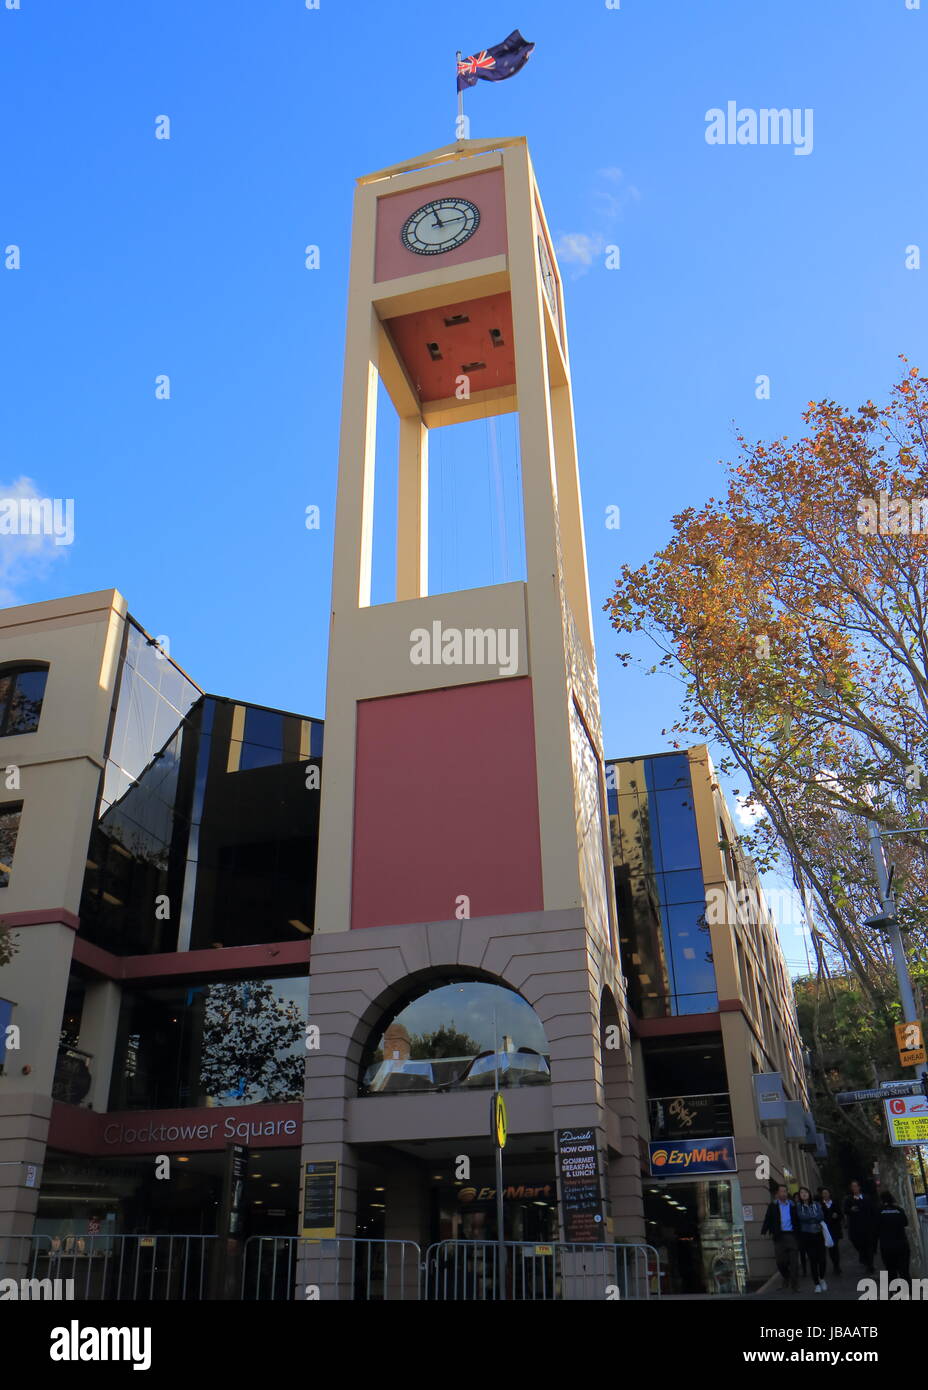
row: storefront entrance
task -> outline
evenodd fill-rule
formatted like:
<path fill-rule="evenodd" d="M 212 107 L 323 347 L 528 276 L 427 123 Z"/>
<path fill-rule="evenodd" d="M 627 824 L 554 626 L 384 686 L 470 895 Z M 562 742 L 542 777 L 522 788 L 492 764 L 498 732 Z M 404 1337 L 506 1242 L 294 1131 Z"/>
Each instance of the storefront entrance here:
<path fill-rule="evenodd" d="M 93 1158 L 49 1152 L 45 1165 L 34 1230 L 70 1249 L 89 1236 L 99 1237 L 137 1234 L 212 1235 L 216 1232 L 217 1215 L 222 1196 L 225 1152 L 213 1151 L 171 1156 L 171 1177 L 156 1179 L 154 1155 L 129 1158 Z M 251 1150 L 243 1204 L 243 1239 L 251 1235 L 293 1235 L 297 1228 L 299 1204 L 299 1152 L 294 1148 Z"/>
<path fill-rule="evenodd" d="M 644 1199 L 647 1239 L 658 1250 L 661 1272 L 661 1292 L 665 1294 L 735 1293 L 744 1277 L 744 1264 L 739 1184 L 733 1179 L 659 1183 L 645 1180 Z"/>
<path fill-rule="evenodd" d="M 491 1241 L 498 1240 L 495 1164 L 490 1140 L 462 1140 L 454 1152 L 438 1151 L 438 1146 L 418 1145 L 416 1155 L 394 1148 L 367 1153 L 359 1166 L 359 1195 L 357 1233 L 358 1238 L 414 1240 L 423 1249 L 444 1240 Z M 558 1239 L 557 1193 L 550 1136 L 520 1136 L 504 1150 L 503 1183 L 504 1239 L 519 1242 L 550 1242 Z M 461 1155 L 469 1152 L 470 1169 L 467 1178 L 457 1178 Z"/>
<path fill-rule="evenodd" d="M 493 1167 L 489 1165 L 474 1169 L 471 1181 L 464 1183 L 436 1183 L 432 1195 L 432 1240 L 494 1240 L 498 1238 L 496 1180 Z M 553 1168 L 545 1164 L 519 1163 L 510 1175 L 503 1171 L 503 1195 L 504 1239 L 516 1241 L 549 1241 L 557 1239 L 557 1199 Z"/>

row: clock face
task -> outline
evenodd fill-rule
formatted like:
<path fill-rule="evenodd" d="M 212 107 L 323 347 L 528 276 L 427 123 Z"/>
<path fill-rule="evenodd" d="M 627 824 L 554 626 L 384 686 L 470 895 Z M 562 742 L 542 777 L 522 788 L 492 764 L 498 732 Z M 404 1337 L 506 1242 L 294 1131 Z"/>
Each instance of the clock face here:
<path fill-rule="evenodd" d="M 421 255 L 436 255 L 452 250 L 467 241 L 478 228 L 481 214 L 475 204 L 463 198 L 446 197 L 428 203 L 414 212 L 407 220 L 402 229 L 401 236 L 403 243 L 409 250 Z"/>
<path fill-rule="evenodd" d="M 538 251 L 542 280 L 545 292 L 552 315 L 557 321 L 558 315 L 558 309 L 556 279 L 546 244 L 542 236 L 538 235 L 537 239 Z"/>

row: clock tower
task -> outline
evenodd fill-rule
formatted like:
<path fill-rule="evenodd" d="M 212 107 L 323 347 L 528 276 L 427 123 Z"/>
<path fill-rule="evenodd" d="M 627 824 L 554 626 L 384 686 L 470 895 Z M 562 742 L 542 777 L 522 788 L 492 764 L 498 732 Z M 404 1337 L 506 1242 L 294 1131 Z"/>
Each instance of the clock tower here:
<path fill-rule="evenodd" d="M 303 1162 L 339 1165 L 333 1230 L 355 1236 L 361 1178 L 388 1150 L 479 1156 L 490 1139 L 485 1100 L 462 1083 L 397 1096 L 366 1094 L 361 1073 L 372 1035 L 404 1002 L 445 981 L 490 981 L 520 995 L 534 1009 L 547 1037 L 546 1084 L 508 1090 L 509 1146 L 546 1154 L 553 1178 L 558 1134 L 587 1130 L 596 1150 L 598 1194 L 588 1213 L 595 1239 L 641 1238 L 643 1232 L 637 1125 L 624 988 L 619 960 L 599 707 L 562 288 L 526 141 L 518 138 L 459 143 L 358 179 L 354 214 L 336 519 L 316 915 L 311 968 L 311 1017 L 320 1045 L 308 1052 Z M 431 432 L 466 420 L 518 413 L 526 561 L 525 580 L 437 594 L 428 593 L 428 445 Z M 392 603 L 371 603 L 376 404 L 379 379 L 399 414 L 396 595 Z M 382 1180 L 387 1237 L 429 1241 L 429 1220 L 408 1159 Z"/>

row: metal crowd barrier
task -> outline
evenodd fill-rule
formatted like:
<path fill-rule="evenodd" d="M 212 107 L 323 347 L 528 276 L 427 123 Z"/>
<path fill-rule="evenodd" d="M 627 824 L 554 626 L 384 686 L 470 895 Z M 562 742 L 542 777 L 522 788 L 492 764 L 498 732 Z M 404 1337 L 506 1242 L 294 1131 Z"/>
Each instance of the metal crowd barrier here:
<path fill-rule="evenodd" d="M 242 1269 L 242 1300 L 279 1300 L 416 1301 L 420 1292 L 421 1248 L 413 1241 L 354 1238 L 321 1239 L 302 1237 L 252 1236 L 246 1241 Z"/>
<path fill-rule="evenodd" d="M 647 1244 L 574 1244 L 558 1242 L 505 1242 L 505 1262 L 500 1259 L 500 1243 L 493 1241 L 445 1241 L 430 1246 L 425 1255 L 423 1298 L 432 1301 L 573 1301 L 643 1300 L 660 1294 L 658 1252 Z"/>
<path fill-rule="evenodd" d="M 157 1301 L 204 1300 L 209 1292 L 210 1257 L 218 1237 L 198 1235 L 101 1235 L 70 1236 L 64 1244 L 40 1238 L 46 1243 L 33 1258 L 33 1278 L 72 1281 L 74 1300 Z"/>
<path fill-rule="evenodd" d="M 423 1260 L 420 1247 L 413 1241 L 254 1236 L 246 1240 L 242 1265 L 242 1300 L 443 1301 L 552 1301 L 573 1300 L 596 1301 L 641 1300 L 660 1295 L 658 1252 L 646 1244 L 585 1244 L 506 1242 L 505 1279 L 500 1274 L 500 1245 L 494 1241 L 443 1241 L 429 1247 Z"/>
<path fill-rule="evenodd" d="M 487 1301 L 638 1300 L 660 1295 L 658 1252 L 648 1244 L 585 1244 L 505 1242 L 505 1261 L 501 1262 L 498 1241 L 443 1241 L 429 1246 L 423 1258 L 420 1246 L 413 1241 L 256 1236 L 247 1239 L 242 1252 L 241 1295 L 242 1300 L 443 1301 Z M 211 1257 L 217 1249 L 215 1236 L 106 1234 L 71 1237 L 63 1244 L 44 1236 L 0 1236 L 0 1277 L 56 1282 L 76 1300 L 155 1301 L 200 1301 L 210 1296 Z"/>

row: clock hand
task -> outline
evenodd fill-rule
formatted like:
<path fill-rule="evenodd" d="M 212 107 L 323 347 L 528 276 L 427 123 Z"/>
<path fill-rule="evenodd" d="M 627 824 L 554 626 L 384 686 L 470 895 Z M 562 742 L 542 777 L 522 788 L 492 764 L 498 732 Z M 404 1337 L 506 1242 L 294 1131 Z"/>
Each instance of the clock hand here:
<path fill-rule="evenodd" d="M 445 225 L 438 216 L 436 211 L 433 215 L 435 220 L 435 224 L 439 227 L 443 227 Z"/>

